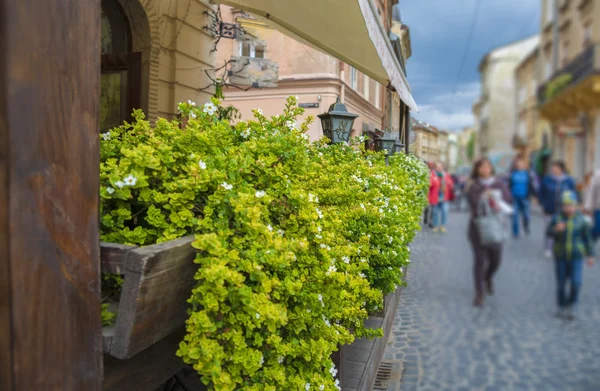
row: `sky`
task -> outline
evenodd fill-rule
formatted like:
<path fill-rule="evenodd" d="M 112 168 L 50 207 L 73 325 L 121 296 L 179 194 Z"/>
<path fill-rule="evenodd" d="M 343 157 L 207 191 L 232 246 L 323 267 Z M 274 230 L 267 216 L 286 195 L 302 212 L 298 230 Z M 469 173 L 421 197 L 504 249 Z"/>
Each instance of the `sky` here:
<path fill-rule="evenodd" d="M 409 25 L 411 37 L 412 56 L 407 63 L 407 76 L 413 95 L 419 108 L 419 113 L 413 113 L 414 117 L 442 129 L 456 131 L 473 124 L 472 107 L 480 93 L 480 76 L 477 69 L 481 58 L 488 52 L 497 47 L 538 33 L 539 27 L 541 0 L 481 0 L 478 15 L 460 77 L 459 72 L 466 48 L 477 0 L 399 0 L 403 24 Z"/>

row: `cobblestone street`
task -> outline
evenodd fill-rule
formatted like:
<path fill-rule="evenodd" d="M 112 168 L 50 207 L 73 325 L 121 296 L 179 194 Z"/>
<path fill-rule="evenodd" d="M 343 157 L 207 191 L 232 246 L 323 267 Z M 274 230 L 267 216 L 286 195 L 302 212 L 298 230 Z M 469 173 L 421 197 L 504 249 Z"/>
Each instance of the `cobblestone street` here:
<path fill-rule="evenodd" d="M 532 237 L 509 241 L 506 246 L 502 265 L 496 277 L 496 295 L 487 298 L 483 310 L 472 307 L 473 292 L 472 275 L 472 253 L 466 238 L 467 214 L 450 214 L 449 234 L 442 235 L 426 231 L 419 234 L 413 246 L 413 255 L 408 278 L 409 283 L 402 293 L 400 305 L 383 361 L 393 364 L 401 378 L 391 378 L 383 390 L 455 390 L 600 390 L 600 286 L 600 265 L 585 269 L 578 319 L 572 322 L 555 318 L 555 285 L 552 261 L 541 256 L 542 228 L 541 218 L 534 218 Z"/>

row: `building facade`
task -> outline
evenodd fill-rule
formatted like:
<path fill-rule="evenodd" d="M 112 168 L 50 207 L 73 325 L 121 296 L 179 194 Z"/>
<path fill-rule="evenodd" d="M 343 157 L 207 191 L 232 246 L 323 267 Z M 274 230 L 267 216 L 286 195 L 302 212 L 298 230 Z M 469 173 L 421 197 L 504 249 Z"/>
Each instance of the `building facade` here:
<path fill-rule="evenodd" d="M 285 99 L 289 96 L 297 96 L 301 107 L 305 108 L 304 118 L 311 116 L 315 119 L 309 127 L 309 134 L 312 140 L 322 137 L 322 127 L 317 115 L 326 111 L 339 97 L 349 111 L 360 116 L 355 120 L 352 135 L 374 134 L 375 130 L 400 131 L 400 99 L 396 93 L 390 93 L 380 84 L 361 72 L 337 59 L 272 28 L 261 20 L 239 10 L 224 6 L 219 6 L 223 21 L 240 26 L 244 30 L 235 40 L 221 40 L 217 47 L 217 64 L 233 64 L 229 71 L 229 82 L 233 85 L 224 89 L 226 105 L 233 105 L 239 109 L 242 119 L 252 118 L 252 109 L 260 108 L 267 116 L 280 114 L 285 106 Z M 411 53 L 408 29 L 398 20 L 393 20 L 393 5 L 398 1 L 378 0 L 377 4 L 383 23 L 390 35 L 396 54 Z"/>
<path fill-rule="evenodd" d="M 426 162 L 439 162 L 440 152 L 438 142 L 439 132 L 435 127 L 411 117 L 411 137 L 413 141 L 409 146 L 409 151 Z"/>
<path fill-rule="evenodd" d="M 504 160 L 513 154 L 512 148 L 514 133 L 514 125 L 516 120 L 515 99 L 515 70 L 520 62 L 537 46 L 539 38 L 535 36 L 494 49 L 485 55 L 479 65 L 479 71 L 481 75 L 481 94 L 473 110 L 476 115 L 478 138 L 479 154 L 488 157 L 499 164 L 497 168 L 504 169 Z"/>
<path fill-rule="evenodd" d="M 550 123 L 551 134 L 550 141 L 553 158 L 564 160 L 572 175 L 582 181 L 586 174 L 600 167 L 600 1 L 594 0 L 567 1 L 563 0 L 543 0 L 542 5 L 540 56 L 543 70 L 541 85 L 538 90 L 537 101 L 539 107 L 540 115 Z"/>
<path fill-rule="evenodd" d="M 102 0 L 101 25 L 102 29 L 101 52 L 102 59 L 100 125 L 100 130 L 105 131 L 130 119 L 132 110 L 141 108 L 151 120 L 159 116 L 171 118 L 177 114 L 177 102 L 190 99 L 200 104 L 209 100 L 214 91 L 209 75 L 204 70 L 214 69 L 215 54 L 211 51 L 214 45 L 214 39 L 207 30 L 213 21 L 208 15 L 216 10 L 208 0 L 201 0 L 186 2 L 175 2 L 167 0 Z"/>

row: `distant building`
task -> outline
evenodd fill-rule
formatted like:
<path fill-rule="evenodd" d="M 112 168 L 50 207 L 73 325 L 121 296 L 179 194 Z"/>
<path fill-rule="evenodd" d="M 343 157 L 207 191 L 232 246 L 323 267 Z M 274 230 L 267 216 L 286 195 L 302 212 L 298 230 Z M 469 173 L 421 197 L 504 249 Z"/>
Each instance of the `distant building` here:
<path fill-rule="evenodd" d="M 542 71 L 542 79 L 538 91 L 537 102 L 541 116 L 550 122 L 550 143 L 553 158 L 564 160 L 572 174 L 581 181 L 586 174 L 600 167 L 600 0 L 579 1 L 545 0 L 542 8 L 541 39 L 539 53 Z"/>
<path fill-rule="evenodd" d="M 276 115 L 282 112 L 287 96 L 298 96 L 300 106 L 305 108 L 305 118 L 312 115 L 315 119 L 309 129 L 309 134 L 314 140 L 322 136 L 321 123 L 316 116 L 326 111 L 340 97 L 348 111 L 360 115 L 355 121 L 352 136 L 375 134 L 375 130 L 385 130 L 397 134 L 400 130 L 400 100 L 398 94 L 387 91 L 385 87 L 353 67 L 323 52 L 278 31 L 262 20 L 240 10 L 226 6 L 221 6 L 223 21 L 243 27 L 243 32 L 234 40 L 223 39 L 219 42 L 216 63 L 222 65 L 229 61 L 233 64 L 229 76 L 231 83 L 243 88 L 225 88 L 226 104 L 235 106 L 239 109 L 243 119 L 251 118 L 253 109 L 261 108 L 267 116 Z M 409 29 L 398 20 L 399 11 L 392 12 L 393 0 L 375 0 L 392 46 L 405 73 L 405 61 L 411 56 Z"/>
<path fill-rule="evenodd" d="M 515 104 L 515 82 L 514 73 L 516 68 L 527 55 L 537 46 L 539 38 L 536 36 L 502 46 L 487 53 L 480 62 L 479 69 L 481 76 L 481 94 L 476 109 L 478 113 L 477 121 L 479 137 L 479 154 L 490 157 L 493 162 L 497 163 L 497 168 L 501 171 L 508 169 L 510 165 L 506 166 L 507 157 L 513 155 L 512 147 L 514 135 L 514 127 L 516 115 Z"/>
<path fill-rule="evenodd" d="M 430 125 L 411 117 L 412 126 L 411 127 L 411 136 L 413 140 L 409 147 L 410 152 L 427 162 L 437 162 L 439 159 L 439 154 L 438 139 L 439 133 L 436 128 Z"/>

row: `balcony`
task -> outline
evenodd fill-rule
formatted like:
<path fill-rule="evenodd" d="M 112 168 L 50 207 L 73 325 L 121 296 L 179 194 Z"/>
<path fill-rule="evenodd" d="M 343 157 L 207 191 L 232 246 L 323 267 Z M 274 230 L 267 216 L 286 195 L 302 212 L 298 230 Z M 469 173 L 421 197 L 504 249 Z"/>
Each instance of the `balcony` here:
<path fill-rule="evenodd" d="M 537 99 L 541 113 L 544 117 L 552 119 L 566 118 L 575 116 L 579 111 L 600 108 L 600 44 L 594 44 L 589 47 L 580 55 L 553 75 L 551 79 L 538 88 Z"/>
<path fill-rule="evenodd" d="M 256 88 L 272 88 L 277 87 L 278 83 L 279 69 L 279 64 L 271 59 L 240 56 L 232 56 L 230 60 L 230 69 L 228 73 L 228 83 L 238 86 L 244 86 Z"/>

